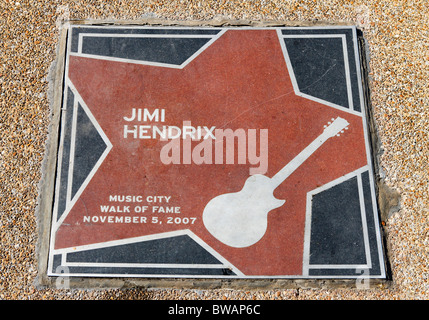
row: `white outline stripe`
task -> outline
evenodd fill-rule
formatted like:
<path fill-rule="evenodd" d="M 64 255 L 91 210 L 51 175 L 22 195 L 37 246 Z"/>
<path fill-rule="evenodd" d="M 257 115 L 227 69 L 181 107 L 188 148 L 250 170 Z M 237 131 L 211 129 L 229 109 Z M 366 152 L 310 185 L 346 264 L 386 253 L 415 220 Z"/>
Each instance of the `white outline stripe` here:
<path fill-rule="evenodd" d="M 58 163 L 57 166 L 57 172 L 60 173 L 62 172 L 62 168 L 63 156 L 64 150 L 65 130 L 67 115 L 67 110 L 68 90 L 66 89 L 64 93 L 62 105 L 61 126 L 61 135 L 59 144 L 59 148 L 57 158 Z M 56 178 L 55 193 L 53 212 L 52 218 L 53 222 L 57 221 L 59 201 L 60 194 L 61 180 L 61 174 L 58 174 Z M 65 189 L 66 195 L 65 200 L 67 203 L 67 183 L 66 186 L 66 191 Z M 64 212 L 66 207 L 64 206 Z"/>
<path fill-rule="evenodd" d="M 180 65 L 176 65 L 172 64 L 155 62 L 136 60 L 129 59 L 123 58 L 112 57 L 97 55 L 92 54 L 74 53 L 70 53 L 70 56 L 82 57 L 83 58 L 93 59 L 107 61 L 126 63 L 128 63 L 140 65 L 144 65 L 157 67 L 161 67 L 177 69 L 183 69 Z"/>
<path fill-rule="evenodd" d="M 215 258 L 221 262 L 221 264 L 162 264 L 166 268 L 173 266 L 176 268 L 180 266 L 182 268 L 189 268 L 190 265 L 194 268 L 213 268 L 214 265 L 217 268 L 226 268 L 230 269 L 239 276 L 245 276 L 242 272 L 209 246 L 201 239 L 188 229 L 182 229 L 184 230 L 173 231 L 150 235 L 109 241 L 104 242 L 61 249 L 53 250 L 52 255 L 61 254 L 63 266 L 87 266 L 108 267 L 115 266 L 119 267 L 122 265 L 129 267 L 141 266 L 151 268 L 159 264 L 140 264 L 108 263 L 73 263 L 67 262 L 65 257 L 68 253 L 72 253 L 96 249 L 129 244 L 148 241 L 168 238 L 183 235 L 187 235 L 196 242 L 204 249 L 208 252 Z"/>
<path fill-rule="evenodd" d="M 52 214 L 51 228 L 49 248 L 47 274 L 53 267 L 53 251 L 55 246 L 56 236 L 56 230 L 55 226 L 58 221 L 58 203 L 59 197 L 57 193 L 55 196 L 54 208 Z M 68 88 L 69 60 L 69 48 L 71 48 L 71 34 L 72 28 L 69 24 L 67 34 L 67 42 L 65 56 L 65 60 L 64 81 L 62 89 L 63 94 L 62 109 L 67 111 L 67 106 Z M 56 190 L 57 192 L 59 184 L 58 182 L 61 175 L 61 161 L 58 161 L 57 173 L 59 173 L 57 177 L 57 181 L 58 185 Z M 66 121 L 60 123 L 64 135 Z M 65 112 L 63 112 L 61 121 L 65 120 Z M 60 146 L 61 153 L 64 145 L 60 145 Z M 65 209 L 64 211 L 62 214 L 65 214 Z M 74 101 L 76 98 L 74 95 Z M 67 200 L 66 205 L 67 207 Z"/>
<path fill-rule="evenodd" d="M 369 242 L 368 227 L 366 216 L 365 202 L 364 195 L 362 180 L 362 173 L 361 173 L 357 175 L 357 180 L 359 196 L 360 207 L 361 213 L 362 225 L 363 237 L 366 255 L 366 259 L 368 268 L 372 267 L 371 255 Z"/>
<path fill-rule="evenodd" d="M 335 186 L 352 178 L 359 176 L 364 172 L 368 172 L 370 166 L 366 165 L 358 169 L 339 178 L 329 182 L 322 186 L 308 192 L 307 194 L 306 215 L 305 222 L 304 241 L 303 264 L 303 275 L 308 276 L 309 269 L 316 268 L 320 268 L 321 264 L 313 265 L 310 264 L 310 252 L 311 230 L 312 208 L 312 199 L 314 195 L 327 190 Z M 367 237 L 366 241 L 364 238 L 365 249 L 365 253 L 367 260 L 367 265 L 357 264 L 345 264 L 333 265 L 329 264 L 323 265 L 324 270 L 326 268 L 330 269 L 335 268 L 362 268 L 363 265 L 367 268 L 372 267 L 369 263 L 368 256 L 370 254 L 369 249 L 369 241 Z M 361 201 L 364 200 L 360 198 L 360 204 L 361 216 L 362 214 L 362 208 Z M 359 190 L 359 197 L 361 193 Z M 368 234 L 366 231 L 366 237 Z"/>
<path fill-rule="evenodd" d="M 225 265 L 215 264 L 175 264 L 153 263 L 99 263 L 95 262 L 91 263 L 83 262 L 66 262 L 61 266 L 76 267 L 93 267 L 128 268 L 158 268 L 162 269 L 171 268 L 186 269 L 184 268 L 195 269 L 225 269 L 226 267 Z M 65 254 L 62 256 L 66 256 Z"/>
<path fill-rule="evenodd" d="M 53 224 L 53 231 L 55 232 L 61 225 L 69 213 L 92 178 L 98 170 L 102 163 L 109 153 L 113 146 L 107 136 L 104 132 L 76 89 L 72 83 L 70 79 L 68 79 L 67 84 L 73 93 L 75 97 L 75 104 L 74 113 L 77 113 L 77 104 L 79 104 L 84 110 L 86 114 L 97 131 L 102 138 L 106 145 L 106 149 L 105 149 L 84 181 L 75 194 L 73 198 L 68 200 L 65 212 L 61 215 L 60 219 Z M 72 133 L 71 148 L 73 148 L 73 152 L 70 152 L 71 161 L 73 165 L 70 165 L 69 170 L 69 188 L 68 192 L 72 193 L 71 192 L 72 179 L 73 175 L 74 160 L 73 161 L 72 154 L 74 158 L 75 134 Z"/>
<path fill-rule="evenodd" d="M 277 31 L 281 46 L 287 66 L 292 84 L 296 95 L 300 96 L 307 99 L 344 111 L 348 112 L 352 114 L 361 116 L 361 112 L 354 110 L 353 105 L 353 100 L 351 83 L 350 74 L 350 68 L 348 58 L 348 54 L 346 38 L 346 34 L 332 34 L 302 35 L 283 35 L 280 28 Z M 304 93 L 300 91 L 293 69 L 292 65 L 287 49 L 284 39 L 288 38 L 341 38 L 342 40 L 343 55 L 346 81 L 348 103 L 348 107 L 342 106 Z"/>
<path fill-rule="evenodd" d="M 380 269 L 380 273 L 385 277 L 386 273 L 384 256 L 383 252 L 381 235 L 380 224 L 378 212 L 375 187 L 374 174 L 374 170 L 372 160 L 372 150 L 369 144 L 370 137 L 368 131 L 367 124 L 366 105 L 364 100 L 362 84 L 362 78 L 360 70 L 357 70 L 358 85 L 359 91 L 359 96 L 361 105 L 362 117 L 366 150 L 367 154 L 367 159 L 369 166 L 369 182 L 371 191 L 372 205 L 373 211 L 374 225 L 377 242 L 378 258 Z M 353 36 L 354 50 L 356 69 L 360 66 L 360 57 L 358 48 L 356 27 L 352 27 Z"/>
<path fill-rule="evenodd" d="M 84 37 L 108 38 L 166 38 L 181 38 L 185 39 L 194 38 L 212 38 L 217 35 L 195 35 L 173 34 L 131 34 L 109 33 L 79 33 L 78 44 L 78 53 L 82 53 L 82 48 Z"/>
<path fill-rule="evenodd" d="M 70 147 L 69 157 L 68 178 L 66 198 L 66 202 L 65 211 L 68 211 L 71 198 L 73 178 L 75 151 L 76 128 L 77 126 L 77 115 L 78 107 L 79 103 L 77 98 L 75 97 L 73 105 L 72 116 L 71 132 Z M 63 214 L 65 213 L 64 211 Z"/>
<path fill-rule="evenodd" d="M 183 235 L 189 235 L 187 231 L 185 231 L 189 229 L 183 229 L 185 230 L 171 231 L 148 235 L 129 238 L 114 240 L 107 241 L 90 244 L 71 247 L 60 249 L 55 250 L 55 254 L 69 253 L 89 250 L 122 245 L 138 242 L 156 240 L 161 239 Z"/>
<path fill-rule="evenodd" d="M 360 269 L 365 268 L 365 269 L 369 268 L 367 264 L 333 264 L 329 265 L 323 264 L 315 264 L 307 266 L 310 269 Z"/>
<path fill-rule="evenodd" d="M 198 56 L 222 36 L 228 29 L 221 29 L 216 35 L 177 35 L 155 34 L 157 35 L 149 34 L 119 34 L 111 33 L 107 34 L 99 33 L 79 33 L 78 52 L 70 52 L 69 55 L 74 56 L 109 61 L 135 64 L 178 69 L 183 69 Z M 116 37 L 118 38 L 122 37 L 135 38 L 166 38 L 211 39 L 181 64 L 180 65 L 158 62 L 147 61 L 124 58 L 113 57 L 91 54 L 82 53 L 82 46 L 84 37 L 98 37 L 103 38 Z"/>
<path fill-rule="evenodd" d="M 351 79 L 349 62 L 347 44 L 345 35 L 342 36 L 343 56 L 345 68 L 345 73 L 347 89 L 349 108 L 350 110 L 354 110 L 353 98 L 352 91 Z"/>

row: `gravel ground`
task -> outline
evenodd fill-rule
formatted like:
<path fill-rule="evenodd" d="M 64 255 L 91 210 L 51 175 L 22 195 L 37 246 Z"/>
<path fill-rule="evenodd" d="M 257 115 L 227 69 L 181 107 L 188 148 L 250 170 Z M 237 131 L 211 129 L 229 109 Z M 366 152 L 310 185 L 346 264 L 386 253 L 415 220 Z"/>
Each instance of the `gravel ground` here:
<path fill-rule="evenodd" d="M 315 0 L 263 1 L 238 0 L 196 1 L 80 1 L 0 0 L 0 169 L 0 231 L 1 235 L 0 258 L 0 299 L 7 299 L 412 299 L 429 299 L 428 263 L 429 239 L 428 207 L 429 156 L 429 116 L 427 79 L 429 79 L 429 8 L 427 0 L 381 0 L 359 1 L 326 0 L 319 4 Z M 324 23 L 344 23 L 357 25 L 363 32 L 369 51 L 371 102 L 383 152 L 380 158 L 380 173 L 387 186 L 400 192 L 400 210 L 383 219 L 383 227 L 386 232 L 393 278 L 392 285 L 372 288 L 368 290 L 346 289 L 297 289 L 264 291 L 246 290 L 146 290 L 142 289 L 114 290 L 77 290 L 39 289 L 34 285 L 37 274 L 37 258 L 36 253 L 37 235 L 36 212 L 39 181 L 41 177 L 50 117 L 48 94 L 48 72 L 56 54 L 60 26 L 65 20 L 88 19 L 107 19 L 136 20 L 148 17 L 178 21 L 188 20 L 235 19 L 247 21 L 280 21 Z"/>

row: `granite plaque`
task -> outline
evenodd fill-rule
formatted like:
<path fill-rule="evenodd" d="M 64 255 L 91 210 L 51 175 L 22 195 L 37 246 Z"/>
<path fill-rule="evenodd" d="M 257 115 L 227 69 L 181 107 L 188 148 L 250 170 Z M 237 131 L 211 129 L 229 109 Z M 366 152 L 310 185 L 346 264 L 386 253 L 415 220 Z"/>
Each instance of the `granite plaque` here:
<path fill-rule="evenodd" d="M 352 27 L 213 28 L 71 25 L 68 31 L 56 177 L 48 267 L 48 275 L 87 277 L 290 278 L 357 278 L 363 274 L 373 278 L 385 278 L 385 267 L 376 200 L 376 195 L 356 29 Z"/>

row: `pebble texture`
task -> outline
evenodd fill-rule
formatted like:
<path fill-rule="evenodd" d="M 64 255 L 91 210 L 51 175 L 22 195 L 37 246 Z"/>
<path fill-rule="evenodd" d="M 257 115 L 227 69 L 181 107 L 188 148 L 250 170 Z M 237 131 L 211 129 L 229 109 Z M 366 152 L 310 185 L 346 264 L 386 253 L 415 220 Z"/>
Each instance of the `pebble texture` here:
<path fill-rule="evenodd" d="M 22 1 L 0 0 L 0 237 L 0 299 L 235 299 L 429 299 L 429 221 L 429 188 L 429 95 L 427 83 L 429 76 L 429 8 L 426 0 L 378 0 L 356 1 L 327 0 L 322 3 L 312 0 L 268 1 L 235 0 L 231 1 L 154 1 L 44 1 L 34 0 Z M 42 177 L 42 163 L 45 156 L 49 125 L 51 121 L 49 71 L 56 54 L 60 29 L 66 20 L 113 20 L 142 21 L 149 19 L 179 24 L 189 20 L 202 24 L 207 20 L 218 22 L 235 20 L 253 25 L 274 22 L 301 24 L 353 24 L 361 29 L 367 42 L 371 104 L 380 145 L 379 174 L 387 187 L 400 193 L 399 210 L 382 217 L 393 280 L 391 284 L 376 284 L 365 290 L 354 288 L 335 288 L 267 290 L 187 289 L 120 289 L 90 290 L 41 288 L 35 285 L 37 274 L 37 243 L 38 239 L 36 210 L 38 203 L 39 183 Z"/>

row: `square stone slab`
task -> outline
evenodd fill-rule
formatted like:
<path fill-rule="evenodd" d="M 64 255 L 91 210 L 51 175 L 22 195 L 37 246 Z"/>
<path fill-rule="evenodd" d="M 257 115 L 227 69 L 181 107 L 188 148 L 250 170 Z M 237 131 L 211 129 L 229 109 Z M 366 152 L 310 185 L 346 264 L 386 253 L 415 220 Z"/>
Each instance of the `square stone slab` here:
<path fill-rule="evenodd" d="M 356 278 L 364 275 L 374 278 L 385 278 L 386 274 L 378 214 L 356 31 L 355 27 L 211 28 L 71 25 L 68 31 L 55 186 L 53 199 L 48 271 L 48 276 L 113 277 L 262 278 Z"/>

